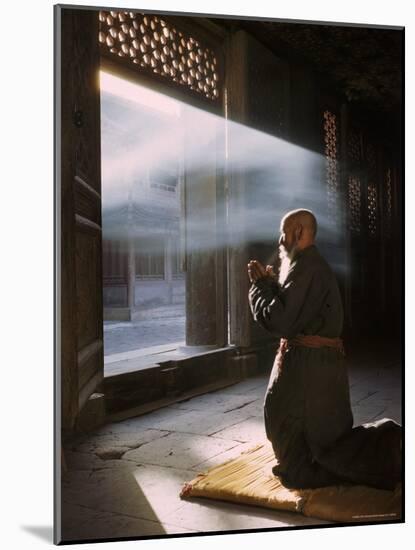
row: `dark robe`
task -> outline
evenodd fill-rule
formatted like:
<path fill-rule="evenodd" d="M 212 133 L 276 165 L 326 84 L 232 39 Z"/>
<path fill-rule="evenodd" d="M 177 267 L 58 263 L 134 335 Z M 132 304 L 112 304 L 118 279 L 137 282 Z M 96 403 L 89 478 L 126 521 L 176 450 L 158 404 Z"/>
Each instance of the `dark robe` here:
<path fill-rule="evenodd" d="M 393 489 L 401 477 L 401 426 L 389 418 L 354 427 L 350 400 L 348 374 L 344 355 L 336 348 L 311 348 L 299 346 L 288 347 L 281 366 L 276 359 L 270 378 L 264 402 L 264 418 L 267 437 L 272 444 L 278 463 L 274 470 L 286 487 L 311 488 L 343 483 L 358 483 L 385 489 Z M 335 276 L 328 264 L 313 245 L 298 253 L 291 265 L 286 280 L 282 286 L 269 277 L 265 277 L 252 284 L 249 293 L 249 302 L 254 319 L 277 338 L 290 338 L 302 334 L 337 338 L 341 336 L 343 324 L 343 311 L 341 298 Z"/>

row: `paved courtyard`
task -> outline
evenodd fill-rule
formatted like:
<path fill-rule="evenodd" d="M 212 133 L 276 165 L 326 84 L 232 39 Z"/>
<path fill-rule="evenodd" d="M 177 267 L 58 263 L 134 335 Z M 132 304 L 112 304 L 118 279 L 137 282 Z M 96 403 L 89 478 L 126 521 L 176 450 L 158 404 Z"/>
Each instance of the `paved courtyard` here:
<path fill-rule="evenodd" d="M 183 401 L 145 415 L 106 425 L 94 433 L 76 437 L 66 452 L 67 471 L 63 481 L 63 535 L 66 540 L 98 538 L 146 536 L 217 531 L 284 527 L 304 525 L 319 525 L 325 522 L 297 514 L 203 499 L 181 500 L 178 495 L 183 484 L 211 466 L 219 464 L 262 441 L 265 437 L 262 414 L 262 404 L 268 376 L 256 376 L 224 389 Z M 350 367 L 350 383 L 355 425 L 387 416 L 401 422 L 401 389 L 400 366 L 385 359 L 384 363 L 367 365 L 365 361 L 355 361 Z"/>
<path fill-rule="evenodd" d="M 137 316 L 132 322 L 122 321 L 104 321 L 104 352 L 105 356 L 176 342 L 180 342 L 185 340 L 185 305 L 179 305 L 167 306 L 139 311 L 137 311 Z"/>

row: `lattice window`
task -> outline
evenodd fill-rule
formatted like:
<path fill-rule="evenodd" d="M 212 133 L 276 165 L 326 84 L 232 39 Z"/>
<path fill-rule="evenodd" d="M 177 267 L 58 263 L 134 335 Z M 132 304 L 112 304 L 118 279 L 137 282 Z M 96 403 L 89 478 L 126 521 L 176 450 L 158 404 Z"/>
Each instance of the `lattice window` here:
<path fill-rule="evenodd" d="M 136 276 L 145 279 L 164 279 L 164 249 L 165 245 L 164 238 L 160 237 L 148 237 L 144 239 L 138 240 L 136 244 Z"/>
<path fill-rule="evenodd" d="M 176 187 L 158 183 L 150 183 L 150 187 L 153 188 L 158 189 L 172 193 L 175 193 L 176 191 Z"/>
<path fill-rule="evenodd" d="M 369 184 L 367 188 L 367 195 L 368 217 L 368 225 L 369 235 L 374 236 L 377 231 L 377 190 L 375 186 Z"/>
<path fill-rule="evenodd" d="M 366 152 L 366 156 L 368 173 L 370 178 L 373 179 L 376 177 L 376 152 L 375 148 L 372 144 L 368 144 L 367 147 Z"/>
<path fill-rule="evenodd" d="M 359 178 L 353 176 L 349 176 L 348 187 L 349 202 L 350 220 L 350 228 L 352 232 L 360 233 L 361 207 L 361 189 L 360 182 Z"/>
<path fill-rule="evenodd" d="M 338 221 L 338 214 L 339 206 L 338 201 L 339 187 L 338 164 L 338 151 L 337 124 L 336 115 L 326 110 L 323 115 L 324 121 L 324 139 L 325 147 L 326 169 L 327 198 L 328 202 L 328 213 L 330 221 L 334 223 Z"/>
<path fill-rule="evenodd" d="M 127 263 L 125 242 L 117 240 L 111 240 L 103 239 L 103 270 L 104 284 L 109 284 L 114 285 L 125 284 L 126 280 L 126 267 Z"/>
<path fill-rule="evenodd" d="M 142 71 L 159 75 L 202 95 L 211 100 L 219 99 L 219 75 L 217 58 L 212 50 L 204 46 L 190 35 L 186 35 L 164 20 L 156 16 L 124 11 L 99 11 L 99 18 L 100 23 L 99 40 L 103 47 L 115 56 L 127 59 Z"/>
<path fill-rule="evenodd" d="M 389 168 L 386 173 L 385 190 L 385 207 L 386 213 L 385 220 L 385 233 L 387 238 L 390 238 L 392 234 L 392 182 L 391 169 Z"/>
<path fill-rule="evenodd" d="M 348 148 L 348 156 L 349 160 L 355 163 L 359 163 L 361 160 L 361 150 L 360 137 L 357 132 L 351 131 L 348 137 L 347 150 Z"/>

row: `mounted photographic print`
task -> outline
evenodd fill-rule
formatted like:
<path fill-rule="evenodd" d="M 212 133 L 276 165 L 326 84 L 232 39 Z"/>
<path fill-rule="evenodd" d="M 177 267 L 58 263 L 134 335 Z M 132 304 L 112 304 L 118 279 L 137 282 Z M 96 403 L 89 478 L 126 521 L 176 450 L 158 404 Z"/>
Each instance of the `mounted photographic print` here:
<path fill-rule="evenodd" d="M 61 544 L 308 528 L 403 522 L 403 466 L 402 383 L 403 361 L 403 58 L 404 28 L 398 27 L 147 11 L 120 7 L 101 8 L 55 5 L 55 314 L 55 544 Z"/>

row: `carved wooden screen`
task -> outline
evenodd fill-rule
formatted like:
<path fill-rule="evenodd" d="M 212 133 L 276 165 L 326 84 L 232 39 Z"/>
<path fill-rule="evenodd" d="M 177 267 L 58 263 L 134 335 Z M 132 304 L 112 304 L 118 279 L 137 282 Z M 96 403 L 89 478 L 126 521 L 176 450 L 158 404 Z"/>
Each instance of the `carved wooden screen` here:
<path fill-rule="evenodd" d="M 384 185 L 385 184 L 384 202 L 385 222 L 385 236 L 388 241 L 392 238 L 392 223 L 393 201 L 392 178 L 392 172 L 390 166 L 386 170 Z"/>
<path fill-rule="evenodd" d="M 347 147 L 348 184 L 349 229 L 354 234 L 360 234 L 361 230 L 362 205 L 361 166 L 361 145 L 360 136 L 357 131 L 352 130 L 349 134 L 348 138 Z"/>
<path fill-rule="evenodd" d="M 62 399 L 62 427 L 70 430 L 74 428 L 79 413 L 89 397 L 96 389 L 103 377 L 102 266 L 101 203 L 100 134 L 99 67 L 99 50 L 96 38 L 98 31 L 97 12 L 92 10 L 61 9 L 57 13 L 62 38 L 61 49 L 61 70 L 57 77 L 59 86 L 58 107 L 61 118 L 61 146 L 58 154 L 61 159 L 60 165 L 61 229 L 61 351 Z"/>
<path fill-rule="evenodd" d="M 368 229 L 367 233 L 369 238 L 376 238 L 379 234 L 379 216 L 378 212 L 379 204 L 377 184 L 377 173 L 376 150 L 374 145 L 369 142 L 366 148 L 366 158 L 367 180 L 367 221 Z"/>
<path fill-rule="evenodd" d="M 368 220 L 368 233 L 371 238 L 377 235 L 378 229 L 378 217 L 377 213 L 378 207 L 378 198 L 377 189 L 374 184 L 369 183 L 367 188 Z"/>
<path fill-rule="evenodd" d="M 404 242 L 402 238 L 402 232 L 404 228 L 402 224 L 402 208 L 403 208 L 401 192 L 397 184 L 399 175 L 394 158 L 390 151 L 385 151 L 383 155 L 384 161 L 384 168 L 381 181 L 384 188 L 383 195 L 382 205 L 384 225 L 384 237 L 383 247 L 385 255 L 385 305 L 387 312 L 391 319 L 396 318 L 401 315 L 402 299 L 401 289 L 402 279 L 402 256 L 404 252 Z M 396 327 L 400 326 L 397 319 Z"/>
<path fill-rule="evenodd" d="M 335 226 L 340 222 L 341 208 L 339 181 L 339 172 L 338 168 L 339 154 L 339 140 L 338 117 L 332 112 L 326 110 L 323 114 L 324 146 L 325 159 L 326 163 L 326 180 L 327 208 L 329 223 Z"/>
<path fill-rule="evenodd" d="M 370 313 L 374 317 L 384 314 L 386 301 L 385 299 L 386 285 L 386 279 L 385 244 L 383 240 L 384 230 L 383 220 L 381 213 L 383 209 L 384 193 L 380 186 L 379 175 L 381 172 L 379 164 L 379 157 L 380 146 L 374 138 L 368 136 L 366 140 L 365 153 L 365 162 L 367 178 L 366 201 L 367 244 L 366 248 L 365 261 L 367 268 L 367 301 Z"/>
<path fill-rule="evenodd" d="M 349 175 L 348 182 L 348 197 L 349 219 L 349 227 L 352 232 L 357 234 L 360 233 L 361 223 L 361 193 L 360 178 L 356 176 Z"/>
<path fill-rule="evenodd" d="M 210 45 L 203 43 L 191 33 L 180 29 L 168 19 L 156 15 L 125 11 L 110 11 L 100 10 L 99 15 L 99 41 L 102 55 L 155 81 L 185 90 L 189 94 L 209 103 L 220 104 L 223 88 L 219 56 Z"/>
<path fill-rule="evenodd" d="M 365 181 L 362 176 L 362 137 L 360 131 L 356 128 L 352 126 L 348 129 L 346 145 L 346 159 L 347 174 L 345 179 L 347 186 L 347 197 L 346 201 L 349 238 L 350 247 L 349 256 L 349 266 L 350 272 L 349 287 L 350 297 L 349 301 L 350 307 L 349 311 L 350 319 L 353 324 L 358 323 L 361 317 L 359 309 L 365 296 L 365 288 L 367 279 L 367 275 L 365 253 L 365 245 L 364 241 L 366 236 L 364 213 L 363 189 Z"/>

